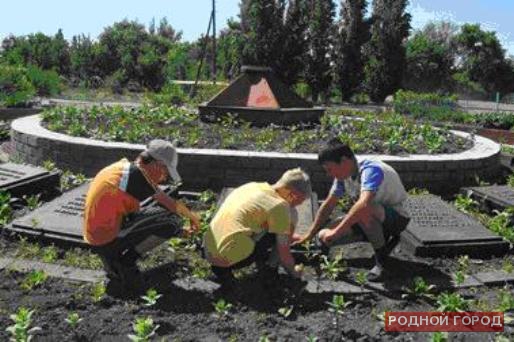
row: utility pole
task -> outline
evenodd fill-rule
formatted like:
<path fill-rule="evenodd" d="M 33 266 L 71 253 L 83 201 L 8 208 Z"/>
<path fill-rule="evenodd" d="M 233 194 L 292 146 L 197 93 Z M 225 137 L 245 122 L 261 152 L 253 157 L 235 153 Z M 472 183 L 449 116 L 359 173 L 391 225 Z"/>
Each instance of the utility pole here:
<path fill-rule="evenodd" d="M 215 14 L 215 10 L 216 0 L 212 0 L 212 9 L 207 30 L 204 41 L 200 58 L 200 63 L 198 69 L 197 67 L 197 72 L 194 85 L 191 89 L 190 96 L 194 97 L 196 94 L 197 85 L 199 80 L 204 58 L 205 58 L 205 54 L 207 49 L 208 41 L 210 34 L 211 24 L 213 27 L 213 31 L 212 35 L 213 41 L 213 59 L 212 63 L 213 83 L 216 84 L 216 76 L 217 72 L 216 59 L 216 35 Z"/>
<path fill-rule="evenodd" d="M 213 30 L 213 58 L 212 62 L 213 76 L 213 83 L 216 84 L 217 74 L 216 55 L 217 57 L 216 50 L 216 0 L 212 0 L 212 10 Z"/>

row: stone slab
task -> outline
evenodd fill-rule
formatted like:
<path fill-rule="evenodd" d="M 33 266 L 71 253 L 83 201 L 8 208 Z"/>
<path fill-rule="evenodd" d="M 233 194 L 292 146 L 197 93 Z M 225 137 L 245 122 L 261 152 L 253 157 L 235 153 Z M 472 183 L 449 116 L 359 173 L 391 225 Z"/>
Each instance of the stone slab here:
<path fill-rule="evenodd" d="M 175 279 L 173 282 L 174 285 L 183 289 L 187 291 L 195 291 L 208 293 L 212 293 L 220 288 L 220 285 L 211 281 L 207 280 L 200 279 L 193 277 L 187 277 L 185 278 Z"/>
<path fill-rule="evenodd" d="M 452 205 L 433 195 L 421 195 L 419 196 L 410 196 L 405 203 L 405 208 L 411 216 L 411 221 L 401 237 L 402 248 L 418 256 L 432 256 L 468 254 L 472 256 L 486 256 L 492 254 L 502 254 L 508 250 L 508 244 L 499 236 L 490 231 L 473 218 L 459 211 Z"/>
<path fill-rule="evenodd" d="M 15 220 L 5 228 L 18 232 L 31 234 L 53 239 L 65 240 L 82 244 L 84 243 L 82 235 L 83 219 L 83 213 L 85 202 L 85 198 L 90 184 L 86 183 L 65 193 L 61 196 L 50 202 L 46 203 L 40 207 L 26 215 Z M 136 226 L 135 230 L 143 224 L 161 224 L 163 220 L 167 220 L 171 214 L 168 215 L 165 209 L 149 211 L 149 210 L 135 214 L 134 219 L 130 221 Z M 142 209 L 150 209 L 150 206 L 158 206 L 150 198 L 141 203 Z M 162 188 L 168 192 L 172 190 L 168 188 Z"/>
<path fill-rule="evenodd" d="M 317 194 L 313 192 L 310 198 L 308 198 L 300 205 L 296 208 L 298 213 L 298 222 L 295 229 L 295 233 L 302 234 L 306 233 L 310 227 L 314 219 L 316 212 L 318 208 L 318 203 Z M 223 203 L 225 198 L 235 189 L 231 187 L 223 188 L 220 194 L 218 202 L 218 207 Z"/>
<path fill-rule="evenodd" d="M 502 285 L 508 283 L 514 283 L 514 273 L 507 273 L 503 271 L 491 271 L 489 272 L 480 272 L 473 275 L 479 281 L 486 285 Z"/>
<path fill-rule="evenodd" d="M 71 280 L 89 282 L 97 282 L 105 280 L 105 272 L 103 271 L 90 270 L 86 269 L 81 269 L 59 265 L 46 263 L 30 260 L 7 258 L 0 258 L 0 269 L 10 269 L 22 272 L 28 272 L 36 270 L 43 271 L 49 276 Z"/>
<path fill-rule="evenodd" d="M 330 293 L 353 294 L 357 294 L 368 293 L 372 292 L 371 290 L 342 281 L 320 280 L 309 280 L 306 285 L 305 289 L 308 293 L 315 294 Z"/>
<path fill-rule="evenodd" d="M 4 163 L 0 165 L 0 189 L 9 192 L 11 196 L 20 198 L 24 195 L 34 195 L 42 192 L 43 194 L 55 192 L 59 186 L 59 172 L 55 171 L 50 172 L 43 168 L 24 164 Z"/>
<path fill-rule="evenodd" d="M 510 186 L 506 185 L 490 185 L 492 186 L 470 187 L 462 189 L 464 193 L 481 202 L 485 202 L 491 209 L 498 209 L 502 210 L 510 207 L 514 207 L 514 188 Z"/>

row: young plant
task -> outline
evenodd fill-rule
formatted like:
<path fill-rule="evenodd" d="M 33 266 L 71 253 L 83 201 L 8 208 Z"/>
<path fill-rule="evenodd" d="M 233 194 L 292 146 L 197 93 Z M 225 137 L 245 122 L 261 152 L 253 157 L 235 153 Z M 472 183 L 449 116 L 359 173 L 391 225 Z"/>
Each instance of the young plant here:
<path fill-rule="evenodd" d="M 363 286 L 367 281 L 367 274 L 366 272 L 361 270 L 362 271 L 358 271 L 355 276 L 355 281 L 361 286 Z"/>
<path fill-rule="evenodd" d="M 514 270 L 514 266 L 512 262 L 509 258 L 506 258 L 502 263 L 502 270 L 507 273 L 512 273 Z"/>
<path fill-rule="evenodd" d="M 84 319 L 80 318 L 79 314 L 75 312 L 72 312 L 71 314 L 70 312 L 65 320 L 66 322 L 70 327 L 71 329 L 75 330 L 80 322 Z"/>
<path fill-rule="evenodd" d="M 41 194 L 36 194 L 38 195 L 34 195 L 28 196 L 24 195 L 23 198 L 25 201 L 29 210 L 32 211 L 39 207 L 41 205 L 41 201 L 40 198 Z"/>
<path fill-rule="evenodd" d="M 288 306 L 282 307 L 278 309 L 278 313 L 285 318 L 288 318 L 292 313 L 294 309 L 294 307 L 295 306 L 292 305 Z"/>
<path fill-rule="evenodd" d="M 146 342 L 150 341 L 153 336 L 154 336 L 156 332 L 160 325 L 155 325 L 153 320 L 150 316 L 145 318 L 136 318 L 136 320 L 133 324 L 133 330 L 134 334 L 127 335 L 130 340 L 134 342 Z"/>
<path fill-rule="evenodd" d="M 469 196 L 458 194 L 454 202 L 456 208 L 463 212 L 470 214 L 476 211 L 478 206 L 478 203 Z"/>
<path fill-rule="evenodd" d="M 501 289 L 498 293 L 499 305 L 497 309 L 497 311 L 504 312 L 512 310 L 514 310 L 514 295 L 512 294 L 512 290 L 507 287 L 503 289 Z"/>
<path fill-rule="evenodd" d="M 17 314 L 12 314 L 8 317 L 15 323 L 12 325 L 7 327 L 6 331 L 10 333 L 12 336 L 10 340 L 16 342 L 30 342 L 32 338 L 33 333 L 42 329 L 39 327 L 34 327 L 30 328 L 32 321 L 32 316 L 35 310 L 30 310 L 26 308 L 22 307 L 18 309 Z"/>
<path fill-rule="evenodd" d="M 29 291 L 45 282 L 49 276 L 43 271 L 36 270 L 29 273 L 28 273 L 24 279 L 21 284 L 21 288 L 27 291 Z"/>
<path fill-rule="evenodd" d="M 162 297 L 162 295 L 158 293 L 155 289 L 151 288 L 147 290 L 146 295 L 140 297 L 145 301 L 144 305 L 147 306 L 152 306 L 156 304 L 158 299 Z"/>
<path fill-rule="evenodd" d="M 404 289 L 407 293 L 402 295 L 402 298 L 407 298 L 411 297 L 415 298 L 422 297 L 432 298 L 433 294 L 429 293 L 435 288 L 435 285 L 429 284 L 421 277 L 415 277 L 414 282 L 410 288 L 406 288 Z"/>
<path fill-rule="evenodd" d="M 420 188 L 414 187 L 415 188 L 411 188 L 408 192 L 408 194 L 414 196 L 425 195 L 429 194 L 429 192 L 428 190 L 424 188 Z"/>
<path fill-rule="evenodd" d="M 431 341 L 432 342 L 447 342 L 448 340 L 448 333 L 446 332 L 433 332 L 430 339 Z"/>
<path fill-rule="evenodd" d="M 210 190 L 206 190 L 201 193 L 199 199 L 202 203 L 206 204 L 210 204 L 215 200 L 216 196 L 216 195 L 213 191 L 209 189 Z"/>
<path fill-rule="evenodd" d="M 345 309 L 350 303 L 351 302 L 346 302 L 343 295 L 334 295 L 331 302 L 327 302 L 329 308 L 328 310 L 334 314 L 334 322 L 336 326 L 337 328 L 338 326 L 338 320 L 339 316 L 343 314 Z"/>
<path fill-rule="evenodd" d="M 42 250 L 42 260 L 47 263 L 52 263 L 56 261 L 58 257 L 58 252 L 55 246 L 53 245 L 45 247 Z"/>
<path fill-rule="evenodd" d="M 437 298 L 437 302 L 438 306 L 437 310 L 443 312 L 461 312 L 467 309 L 469 305 L 469 301 L 463 298 L 457 293 L 449 293 L 445 292 L 440 294 Z"/>
<path fill-rule="evenodd" d="M 325 256 L 321 257 L 323 258 L 321 266 L 322 271 L 325 273 L 328 278 L 332 280 L 336 280 L 339 275 L 346 270 L 346 267 L 342 264 L 341 259 L 340 257 L 335 259 L 331 261 Z"/>
<path fill-rule="evenodd" d="M 91 296 L 94 303 L 100 302 L 104 297 L 106 293 L 106 288 L 103 282 L 97 282 L 99 283 L 95 283 L 91 289 Z"/>
<path fill-rule="evenodd" d="M 232 307 L 232 304 L 228 302 L 223 299 L 219 299 L 217 302 L 213 303 L 214 308 L 218 317 L 220 318 L 226 316 L 228 316 L 229 312 Z"/>
<path fill-rule="evenodd" d="M 10 205 L 11 196 L 10 193 L 4 191 L 0 191 L 0 227 L 4 226 L 11 221 L 12 217 L 13 211 Z"/>

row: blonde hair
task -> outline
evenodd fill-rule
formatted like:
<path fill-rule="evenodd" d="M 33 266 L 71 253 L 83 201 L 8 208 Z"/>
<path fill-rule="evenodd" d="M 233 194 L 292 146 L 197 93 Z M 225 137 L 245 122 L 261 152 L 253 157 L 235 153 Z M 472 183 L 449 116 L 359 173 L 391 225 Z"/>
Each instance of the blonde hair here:
<path fill-rule="evenodd" d="M 285 187 L 292 188 L 308 196 L 311 194 L 311 185 L 310 178 L 307 173 L 306 173 L 300 168 L 293 169 L 287 170 L 275 184 L 276 186 L 281 187 Z"/>

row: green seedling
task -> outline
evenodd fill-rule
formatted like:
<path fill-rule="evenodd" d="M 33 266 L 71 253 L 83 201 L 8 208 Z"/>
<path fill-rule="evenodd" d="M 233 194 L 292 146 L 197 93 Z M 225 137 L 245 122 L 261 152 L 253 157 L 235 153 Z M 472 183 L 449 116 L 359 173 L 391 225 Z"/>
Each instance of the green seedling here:
<path fill-rule="evenodd" d="M 47 160 L 43 162 L 43 168 L 44 168 L 48 171 L 53 171 L 57 169 L 56 165 L 53 161 L 49 160 Z"/>
<path fill-rule="evenodd" d="M 337 328 L 338 326 L 339 320 L 339 316 L 343 314 L 345 309 L 350 303 L 351 302 L 346 302 L 343 295 L 334 295 L 331 302 L 327 302 L 329 308 L 328 310 L 334 314 L 334 322 L 336 326 Z"/>
<path fill-rule="evenodd" d="M 133 330 L 134 334 L 129 334 L 128 337 L 131 341 L 136 342 L 149 342 L 154 335 L 159 327 L 159 325 L 155 325 L 153 320 L 150 316 L 145 318 L 136 318 L 136 320 L 133 324 Z"/>
<path fill-rule="evenodd" d="M 101 301 L 104 297 L 106 293 L 106 288 L 103 282 L 98 282 L 93 285 L 91 289 L 91 297 L 94 303 L 95 302 L 96 303 Z"/>
<path fill-rule="evenodd" d="M 310 336 L 306 337 L 307 342 L 318 342 L 319 340 L 319 338 L 315 336 L 309 335 Z"/>
<path fill-rule="evenodd" d="M 158 293 L 155 289 L 151 288 L 147 290 L 146 295 L 140 297 L 144 300 L 144 305 L 147 306 L 152 306 L 156 304 L 158 299 L 162 297 L 162 295 Z"/>
<path fill-rule="evenodd" d="M 415 188 L 411 188 L 408 192 L 408 194 L 414 196 L 425 195 L 429 194 L 429 191 L 427 189 L 423 188 L 419 188 L 413 187 Z"/>
<path fill-rule="evenodd" d="M 228 316 L 229 312 L 232 307 L 232 304 L 228 302 L 223 299 L 219 299 L 217 302 L 213 303 L 214 308 L 218 317 L 220 318 L 226 316 Z"/>
<path fill-rule="evenodd" d="M 514 243 L 514 229 L 512 221 L 513 221 L 514 209 L 510 208 L 500 212 L 495 210 L 494 212 L 497 216 L 491 217 L 487 223 L 487 228 L 496 233 L 504 238 L 504 239 L 512 244 Z"/>
<path fill-rule="evenodd" d="M 465 273 L 468 273 L 470 263 L 469 256 L 467 255 L 463 255 L 458 258 L 458 270 L 459 270 Z"/>
<path fill-rule="evenodd" d="M 508 176 L 507 181 L 507 185 L 511 187 L 514 187 L 514 174 L 512 174 Z"/>
<path fill-rule="evenodd" d="M 210 190 L 206 190 L 201 193 L 199 199 L 202 203 L 206 204 L 210 204 L 211 203 L 215 200 L 216 196 L 216 195 L 213 191 L 209 189 Z"/>
<path fill-rule="evenodd" d="M 512 262 L 509 258 L 506 258 L 502 263 L 502 270 L 507 273 L 512 273 L 514 270 L 514 266 Z"/>
<path fill-rule="evenodd" d="M 38 228 L 40 223 L 38 219 L 36 218 L 32 218 L 31 221 L 31 227 L 35 229 Z"/>
<path fill-rule="evenodd" d="M 469 301 L 463 298 L 457 293 L 451 293 L 445 292 L 440 294 L 437 298 L 437 302 L 438 306 L 437 310 L 443 312 L 461 312 L 466 310 L 469 306 Z"/>
<path fill-rule="evenodd" d="M 463 212 L 470 214 L 476 211 L 478 207 L 478 203 L 469 196 L 458 194 L 453 204 L 457 207 L 456 208 Z"/>
<path fill-rule="evenodd" d="M 291 306 L 282 307 L 278 309 L 278 313 L 285 318 L 288 318 L 292 313 L 294 309 L 294 307 L 293 305 L 289 305 Z"/>
<path fill-rule="evenodd" d="M 448 333 L 446 332 L 433 332 L 430 338 L 431 342 L 444 342 L 448 341 Z"/>
<path fill-rule="evenodd" d="M 363 286 L 367 281 L 367 273 L 364 271 L 358 271 L 355 276 L 355 280 L 359 285 Z"/>
<path fill-rule="evenodd" d="M 270 339 L 265 335 L 261 336 L 260 336 L 258 340 L 258 342 L 270 342 Z"/>
<path fill-rule="evenodd" d="M 4 226 L 11 221 L 13 213 L 13 211 L 10 205 L 11 196 L 8 192 L 2 191 L 0 191 L 0 226 Z"/>
<path fill-rule="evenodd" d="M 432 298 L 433 296 L 432 291 L 435 287 L 435 285 L 429 284 L 421 277 L 415 277 L 412 286 L 409 288 L 405 288 L 406 293 L 402 295 L 402 298 L 409 298 L 411 297 L 415 298 L 422 297 Z"/>
<path fill-rule="evenodd" d="M 466 278 L 466 274 L 463 272 L 459 270 L 455 272 L 453 276 L 455 284 L 459 285 L 463 283 L 465 283 L 464 282 Z"/>
<path fill-rule="evenodd" d="M 32 321 L 32 316 L 35 310 L 30 310 L 26 308 L 22 307 L 18 309 L 17 314 L 12 314 L 8 317 L 15 323 L 7 327 L 6 331 L 10 333 L 11 335 L 10 341 L 17 342 L 30 342 L 32 338 L 34 333 L 42 329 L 39 327 L 34 327 L 30 328 Z"/>
<path fill-rule="evenodd" d="M 38 258 L 41 251 L 39 244 L 29 242 L 27 238 L 25 237 L 20 237 L 18 247 L 16 251 L 16 257 L 29 259 Z"/>
<path fill-rule="evenodd" d="M 84 319 L 80 318 L 79 314 L 75 312 L 71 313 L 70 312 L 65 320 L 67 324 L 71 327 L 71 329 L 75 330 L 80 322 Z"/>
<path fill-rule="evenodd" d="M 42 250 L 42 260 L 47 263 L 52 263 L 56 261 L 58 257 L 58 252 L 56 247 L 52 245 L 50 246 L 44 247 Z"/>
<path fill-rule="evenodd" d="M 335 260 L 330 260 L 325 256 L 323 256 L 322 259 L 321 268 L 328 278 L 333 280 L 337 279 L 340 274 L 346 270 L 346 267 L 342 264 L 341 259 L 340 257 L 333 259 Z"/>
<path fill-rule="evenodd" d="M 512 289 L 510 289 L 506 287 L 506 288 L 502 289 L 498 292 L 499 306 L 498 305 L 497 311 L 505 312 L 507 311 L 514 310 L 514 297 L 512 293 Z"/>
<path fill-rule="evenodd" d="M 42 202 L 40 201 L 41 194 L 36 194 L 38 195 L 32 195 L 30 196 L 24 195 L 23 198 L 24 199 L 29 210 L 34 210 L 40 206 Z"/>
<path fill-rule="evenodd" d="M 42 284 L 47 280 L 48 276 L 44 271 L 35 270 L 28 273 L 24 279 L 21 284 L 21 288 L 25 290 L 29 291 L 38 286 Z"/>

